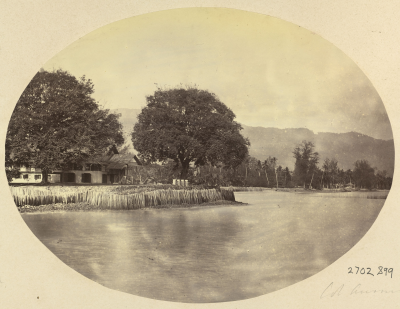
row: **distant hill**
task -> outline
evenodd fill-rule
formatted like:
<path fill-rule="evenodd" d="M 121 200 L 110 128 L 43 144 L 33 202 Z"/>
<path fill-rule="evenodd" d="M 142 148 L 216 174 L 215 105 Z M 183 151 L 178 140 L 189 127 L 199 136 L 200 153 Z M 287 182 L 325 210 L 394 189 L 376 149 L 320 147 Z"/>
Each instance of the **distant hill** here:
<path fill-rule="evenodd" d="M 251 144 L 250 151 L 250 155 L 262 161 L 270 156 L 278 158 L 278 164 L 293 170 L 295 161 L 292 152 L 295 147 L 304 140 L 315 142 L 316 150 L 320 156 L 320 167 L 325 158 L 336 158 L 339 163 L 339 167 L 345 169 L 352 169 L 355 161 L 362 159 L 368 160 L 372 167 L 376 167 L 380 170 L 386 170 L 392 177 L 394 170 L 394 141 L 376 139 L 369 136 L 354 132 L 344 133 L 319 133 L 315 134 L 313 131 L 303 128 L 280 129 L 276 128 L 253 127 L 243 125 L 242 134 L 249 139 Z M 131 145 L 129 134 L 133 128 L 141 111 L 140 109 L 119 109 L 110 111 L 121 114 L 120 120 L 124 128 L 126 139 Z"/>
<path fill-rule="evenodd" d="M 391 175 L 393 175 L 394 167 L 394 141 L 375 139 L 369 136 L 354 132 L 344 133 L 315 133 L 310 130 L 302 128 L 294 129 L 283 129 L 243 126 L 242 134 L 251 141 L 250 154 L 260 160 L 265 160 L 269 155 L 278 158 L 278 164 L 293 170 L 295 161 L 292 152 L 296 145 L 305 140 L 314 142 L 316 149 L 320 156 L 320 167 L 325 158 L 336 158 L 339 163 L 339 167 L 345 169 L 352 169 L 356 160 L 363 159 L 368 160 L 372 167 L 376 167 L 380 170 L 385 170 Z"/>

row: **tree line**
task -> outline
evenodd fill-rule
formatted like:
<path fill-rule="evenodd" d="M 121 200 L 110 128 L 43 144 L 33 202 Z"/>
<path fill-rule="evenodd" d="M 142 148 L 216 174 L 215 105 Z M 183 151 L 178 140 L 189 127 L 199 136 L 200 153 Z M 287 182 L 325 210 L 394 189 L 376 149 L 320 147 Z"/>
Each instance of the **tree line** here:
<path fill-rule="evenodd" d="M 235 121 L 236 115 L 213 93 L 190 86 L 186 87 L 179 86 L 175 88 L 158 88 L 153 94 L 146 97 L 146 105 L 139 115 L 130 137 L 141 161 L 146 165 L 156 167 L 153 172 L 145 173 L 142 168 L 143 178 L 156 177 L 163 182 L 170 181 L 174 178 L 187 179 L 194 184 L 276 187 L 289 187 L 300 186 L 313 189 L 334 188 L 352 183 L 361 188 L 390 188 L 391 179 L 386 172 L 372 168 L 366 160 L 355 161 L 354 169 L 345 171 L 338 168 L 338 162 L 334 159 L 325 159 L 321 167 L 317 166 L 320 158 L 312 142 L 304 141 L 293 149 L 295 164 L 293 171 L 278 164 L 278 158 L 269 156 L 263 160 L 259 160 L 249 155 L 250 141 L 241 134 L 241 125 Z M 94 86 L 91 80 L 84 76 L 79 79 L 62 70 L 50 72 L 42 70 L 35 75 L 19 98 L 9 123 L 6 139 L 6 174 L 9 181 L 20 173 L 18 167 L 24 165 L 42 169 L 42 181 L 46 183 L 48 174 L 55 170 L 64 169 L 72 164 L 79 165 L 102 156 L 113 148 L 123 147 L 124 141 L 119 115 L 110 113 L 108 109 L 103 109 L 92 97 Z"/>
<path fill-rule="evenodd" d="M 391 189 L 392 178 L 388 176 L 387 170 L 381 171 L 371 166 L 367 160 L 362 159 L 355 162 L 353 170 L 345 170 L 339 168 L 339 162 L 334 158 L 326 158 L 323 162 L 321 167 L 317 166 L 320 160 L 318 152 L 315 151 L 315 146 L 312 142 L 304 141 L 294 148 L 293 154 L 296 161 L 293 173 L 293 180 L 296 186 L 301 186 L 310 189 L 321 189 L 325 188 L 334 189 L 350 186 L 362 189 Z"/>
<path fill-rule="evenodd" d="M 208 165 L 200 167 L 193 166 L 189 173 L 189 178 L 192 183 L 200 184 L 228 186 L 228 185 L 239 186 L 249 186 L 279 188 L 286 187 L 284 188 L 302 187 L 306 189 L 337 189 L 349 187 L 356 189 L 390 189 L 392 184 L 392 179 L 385 170 L 382 171 L 372 167 L 367 160 L 361 159 L 354 162 L 354 168 L 345 170 L 340 168 L 337 159 L 333 158 L 325 158 L 319 167 L 320 156 L 315 150 L 315 146 L 313 142 L 307 141 L 303 141 L 293 149 L 293 156 L 295 160 L 294 169 L 291 170 L 278 164 L 278 158 L 269 156 L 266 160 L 259 160 L 254 157 L 247 155 L 241 163 L 235 167 L 225 167 L 221 164 L 216 166 Z M 179 173 L 175 173 L 174 177 L 179 178 Z"/>

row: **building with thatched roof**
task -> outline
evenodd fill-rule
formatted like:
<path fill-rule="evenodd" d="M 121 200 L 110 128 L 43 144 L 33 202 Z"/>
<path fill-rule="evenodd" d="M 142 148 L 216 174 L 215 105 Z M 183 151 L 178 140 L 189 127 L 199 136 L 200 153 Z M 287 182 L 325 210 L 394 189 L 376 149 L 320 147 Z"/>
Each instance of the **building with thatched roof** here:
<path fill-rule="evenodd" d="M 135 154 L 119 154 L 116 150 L 113 153 L 92 159 L 82 164 L 68 164 L 63 170 L 55 170 L 47 176 L 50 183 L 66 183 L 109 184 L 120 183 L 132 168 L 133 167 L 141 165 L 141 163 Z M 19 169 L 21 174 L 19 178 L 14 178 L 11 183 L 40 183 L 42 180 L 42 174 L 40 168 L 21 166 Z"/>

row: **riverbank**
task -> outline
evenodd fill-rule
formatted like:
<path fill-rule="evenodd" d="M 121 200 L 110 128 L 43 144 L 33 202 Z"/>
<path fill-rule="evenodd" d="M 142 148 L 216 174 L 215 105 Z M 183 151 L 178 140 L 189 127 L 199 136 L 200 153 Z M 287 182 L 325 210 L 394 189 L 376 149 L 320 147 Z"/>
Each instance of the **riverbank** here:
<path fill-rule="evenodd" d="M 44 187 L 10 187 L 15 203 L 18 207 L 62 204 L 80 204 L 82 203 L 103 209 L 135 209 L 156 207 L 157 208 L 168 207 L 171 205 L 195 205 L 218 201 L 222 200 L 234 202 L 235 199 L 233 191 L 228 189 L 205 189 L 189 187 L 151 186 L 127 186 L 89 187 L 71 187 L 65 188 L 61 186 L 48 188 Z"/>
<path fill-rule="evenodd" d="M 19 213 L 37 213 L 60 212 L 87 212 L 94 211 L 98 212 L 107 211 L 111 211 L 114 209 L 104 208 L 96 205 L 92 205 L 86 202 L 81 202 L 79 203 L 70 203 L 66 204 L 60 203 L 51 204 L 35 206 L 26 205 L 18 207 Z M 218 200 L 219 201 L 207 202 L 200 204 L 175 204 L 159 206 L 144 208 L 140 208 L 139 210 L 175 209 L 180 208 L 199 208 L 208 207 L 231 206 L 242 206 L 249 205 L 246 203 L 238 202 L 234 201 Z"/>
<path fill-rule="evenodd" d="M 196 206 L 201 207 L 212 205 L 236 205 L 234 192 L 242 192 L 254 193 L 258 191 L 270 194 L 274 192 L 282 192 L 292 194 L 308 195 L 322 198 L 353 198 L 386 199 L 390 191 L 359 191 L 349 192 L 326 190 L 306 190 L 302 188 L 246 188 L 230 187 L 215 189 L 199 189 L 192 187 L 172 187 L 168 185 L 152 186 L 106 186 L 102 187 L 96 186 L 75 187 L 71 186 L 65 187 L 20 187 L 11 189 L 15 202 L 21 213 L 33 212 L 74 211 L 91 211 L 114 210 L 176 208 L 180 207 L 184 208 Z"/>

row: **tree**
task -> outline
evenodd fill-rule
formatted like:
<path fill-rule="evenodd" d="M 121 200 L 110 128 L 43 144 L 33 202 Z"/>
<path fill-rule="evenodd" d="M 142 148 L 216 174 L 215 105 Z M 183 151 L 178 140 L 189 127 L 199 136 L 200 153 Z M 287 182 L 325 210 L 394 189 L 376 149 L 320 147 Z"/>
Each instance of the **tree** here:
<path fill-rule="evenodd" d="M 12 178 L 16 178 L 20 177 L 21 174 L 19 168 L 17 168 L 14 166 L 7 166 L 7 162 L 6 164 L 6 173 L 7 181 L 10 182 L 14 179 Z"/>
<path fill-rule="evenodd" d="M 331 159 L 327 158 L 324 161 L 322 168 L 323 173 L 322 176 L 322 181 L 327 187 L 331 188 L 335 186 L 339 181 L 340 183 L 339 174 L 338 162 L 335 158 Z"/>
<path fill-rule="evenodd" d="M 119 115 L 109 114 L 109 110 L 102 110 L 91 96 L 94 91 L 93 83 L 84 76 L 78 80 L 67 72 L 61 70 L 50 72 L 41 70 L 32 79 L 22 94 L 17 103 L 9 123 L 6 139 L 6 169 L 21 165 L 36 167 L 42 169 L 42 182 L 47 182 L 47 174 L 53 170 L 62 168 L 70 164 L 79 164 L 90 158 L 102 154 L 113 145 L 119 146 L 123 144 L 122 126 L 118 120 Z"/>
<path fill-rule="evenodd" d="M 376 174 L 376 178 L 377 186 L 378 189 L 390 189 L 392 180 L 391 177 L 388 177 L 387 172 L 386 170 L 380 171 L 379 169 Z"/>
<path fill-rule="evenodd" d="M 291 174 L 288 167 L 286 167 L 284 171 L 285 175 L 285 186 L 288 186 L 289 183 L 291 186 Z"/>
<path fill-rule="evenodd" d="M 154 94 L 147 97 L 147 106 L 143 108 L 134 127 L 132 134 L 132 140 L 134 147 L 143 159 L 150 162 L 163 161 L 169 158 L 181 164 L 181 178 L 186 178 L 190 163 L 193 162 L 197 166 L 208 163 L 214 166 L 219 163 L 223 164 L 225 168 L 235 168 L 247 157 L 249 141 L 240 134 L 241 125 L 234 121 L 235 114 L 212 93 L 192 87 L 187 88 L 164 89 L 158 88 Z"/>
<path fill-rule="evenodd" d="M 247 167 L 249 170 L 256 171 L 259 175 L 259 163 L 260 161 L 254 157 L 250 156 L 249 155 L 246 159 L 246 178 L 247 176 Z"/>
<path fill-rule="evenodd" d="M 339 183 L 339 186 L 344 187 L 346 184 L 346 174 L 344 170 L 342 169 L 338 169 L 337 178 L 337 183 Z"/>
<path fill-rule="evenodd" d="M 270 183 L 268 176 L 268 171 L 272 172 L 272 170 L 275 174 L 275 170 L 277 162 L 277 159 L 278 158 L 269 156 L 268 159 L 264 160 L 264 161 L 262 164 L 263 169 L 264 169 L 267 180 L 268 186 Z"/>
<path fill-rule="evenodd" d="M 345 180 L 346 184 L 345 182 L 346 186 L 348 184 L 352 185 L 353 175 L 353 174 L 352 170 L 348 169 L 345 173 Z"/>
<path fill-rule="evenodd" d="M 298 184 L 302 184 L 306 189 L 306 184 L 309 180 L 310 188 L 313 182 L 314 174 L 317 170 L 317 165 L 319 160 L 319 156 L 318 152 L 314 152 L 315 145 L 311 142 L 305 141 L 305 140 L 295 148 L 293 152 L 294 158 L 296 159 L 294 172 L 294 176 Z"/>
<path fill-rule="evenodd" d="M 375 179 L 375 172 L 374 168 L 372 168 L 367 160 L 357 160 L 354 164 L 353 177 L 356 187 L 370 189 L 373 187 Z"/>
<path fill-rule="evenodd" d="M 262 165 L 261 161 L 259 160 L 257 160 L 257 164 L 255 168 L 258 173 L 258 176 L 261 177 Z"/>

